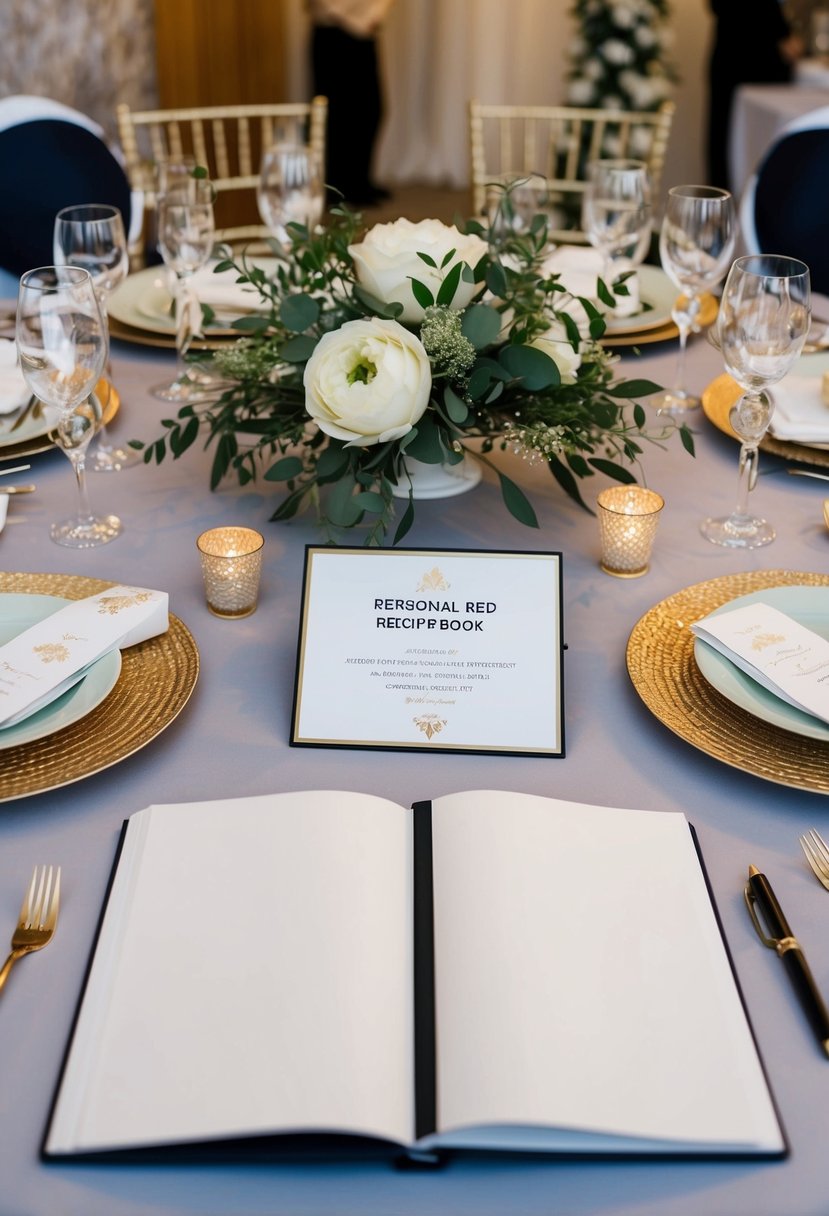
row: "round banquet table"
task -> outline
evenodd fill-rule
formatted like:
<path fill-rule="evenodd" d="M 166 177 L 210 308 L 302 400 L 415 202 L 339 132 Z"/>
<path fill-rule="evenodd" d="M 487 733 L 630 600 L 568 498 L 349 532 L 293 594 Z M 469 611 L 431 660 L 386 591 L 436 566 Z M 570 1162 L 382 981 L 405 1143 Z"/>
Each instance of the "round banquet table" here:
<path fill-rule="evenodd" d="M 0 932 L 12 932 L 24 882 L 36 862 L 59 862 L 64 876 L 60 921 L 54 943 L 17 967 L 0 1000 L 0 1064 L 4 1158 L 1 1210 L 9 1216 L 135 1216 L 139 1213 L 221 1216 L 472 1213 L 698 1216 L 814 1216 L 827 1210 L 826 1128 L 829 1115 L 829 1063 L 819 1052 L 777 957 L 759 944 L 743 903 L 743 887 L 750 862 L 769 875 L 825 993 L 829 993 L 829 896 L 808 872 L 797 837 L 811 826 L 829 836 L 829 799 L 821 793 L 771 782 L 716 759 L 677 736 L 642 703 L 626 672 L 626 645 L 639 618 L 662 599 L 709 578 L 775 569 L 829 574 L 829 534 L 822 520 L 823 483 L 786 475 L 784 460 L 763 455 L 754 503 L 777 525 L 778 537 L 768 549 L 738 554 L 711 546 L 698 532 L 703 515 L 730 511 L 736 491 L 737 445 L 697 412 L 693 419 L 698 454 L 692 460 L 675 437 L 663 449 L 647 447 L 643 461 L 648 483 L 666 497 L 650 571 L 641 579 L 619 580 L 600 571 L 597 521 L 564 496 L 546 471 L 503 453 L 496 458 L 524 487 L 536 508 L 541 528 L 529 530 L 506 513 L 492 472 L 468 495 L 419 504 L 407 546 L 469 549 L 556 550 L 563 554 L 565 758 L 292 748 L 288 746 L 304 547 L 322 540 L 309 513 L 287 525 L 269 522 L 279 491 L 267 483 L 209 491 L 210 454 L 197 445 L 183 459 L 89 476 L 93 508 L 116 510 L 125 523 L 122 538 L 96 551 L 72 552 L 50 542 L 48 523 L 73 507 L 75 488 L 66 457 L 54 450 L 30 458 L 38 492 L 12 501 L 0 542 L 4 571 L 81 575 L 167 590 L 172 611 L 191 630 L 199 648 L 202 670 L 190 701 L 168 728 L 135 754 L 84 780 L 0 804 Z M 720 915 L 792 1151 L 782 1162 L 617 1162 L 457 1159 L 438 1172 L 401 1173 L 382 1163 L 132 1164 L 42 1163 L 39 1149 L 123 818 L 149 804 L 314 788 L 355 789 L 402 802 L 469 788 L 507 789 L 607 805 L 683 811 L 695 825 Z M 266 535 L 261 596 L 257 613 L 243 620 L 219 620 L 206 610 L 195 538 L 207 527 L 232 523 L 252 526 Z M 173 352 L 115 341 L 112 362 L 122 405 L 111 431 L 116 437 L 154 439 L 170 409 L 150 396 L 148 389 L 173 369 Z M 621 372 L 670 384 L 675 369 L 676 343 L 664 342 L 622 354 Z M 718 353 L 698 337 L 689 348 L 688 383 L 700 390 L 723 371 Z M 592 502 L 605 481 L 597 476 L 586 491 Z"/>

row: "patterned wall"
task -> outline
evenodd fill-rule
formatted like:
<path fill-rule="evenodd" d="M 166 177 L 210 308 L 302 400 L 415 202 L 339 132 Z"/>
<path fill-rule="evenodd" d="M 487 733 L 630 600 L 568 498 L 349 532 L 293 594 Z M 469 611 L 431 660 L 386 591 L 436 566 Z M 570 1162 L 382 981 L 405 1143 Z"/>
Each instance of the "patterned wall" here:
<path fill-rule="evenodd" d="M 47 96 L 83 112 L 101 124 L 112 138 L 116 138 L 115 105 L 123 99 L 135 108 L 152 108 L 158 105 L 155 65 L 153 0 L 37 0 L 0 0 L 0 97 L 22 93 Z"/>

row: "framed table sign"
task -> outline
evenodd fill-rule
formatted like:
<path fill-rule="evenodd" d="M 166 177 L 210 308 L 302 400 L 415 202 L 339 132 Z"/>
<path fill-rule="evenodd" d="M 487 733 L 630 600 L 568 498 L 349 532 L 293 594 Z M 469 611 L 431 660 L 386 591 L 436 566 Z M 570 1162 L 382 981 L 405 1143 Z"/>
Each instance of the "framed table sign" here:
<path fill-rule="evenodd" d="M 421 549 L 374 549 L 307 546 L 306 554 L 291 740 L 292 745 L 353 747 L 560 756 L 564 754 L 562 655 L 562 574 L 560 553 Z"/>

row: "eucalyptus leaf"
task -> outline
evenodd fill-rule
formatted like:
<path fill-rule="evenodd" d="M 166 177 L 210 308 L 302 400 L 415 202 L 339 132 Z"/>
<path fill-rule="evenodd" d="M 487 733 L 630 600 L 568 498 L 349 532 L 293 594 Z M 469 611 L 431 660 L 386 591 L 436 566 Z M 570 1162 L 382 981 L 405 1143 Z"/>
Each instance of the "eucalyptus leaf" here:
<path fill-rule="evenodd" d="M 524 387 L 530 391 L 536 391 L 560 384 L 561 379 L 559 370 L 553 359 L 543 351 L 533 347 L 517 345 L 506 345 L 499 354 L 499 361 L 512 377 L 522 380 Z"/>
<path fill-rule="evenodd" d="M 317 345 L 317 339 L 306 335 L 299 335 L 286 341 L 280 348 L 280 355 L 287 363 L 302 363 L 308 361 Z"/>
<path fill-rule="evenodd" d="M 320 307 L 319 302 L 307 295 L 295 294 L 284 298 L 280 304 L 279 313 L 280 320 L 287 330 L 300 334 L 317 323 L 320 313 Z"/>
<path fill-rule="evenodd" d="M 643 396 L 647 396 L 662 391 L 662 387 L 654 382 L 644 379 L 634 379 L 609 386 L 606 390 L 609 396 L 616 398 L 628 399 Z"/>
<path fill-rule="evenodd" d="M 328 518 L 335 526 L 346 527 L 351 527 L 359 521 L 363 513 L 354 495 L 355 483 L 354 478 L 350 476 L 345 476 L 336 483 L 331 491 L 326 504 Z"/>
<path fill-rule="evenodd" d="M 302 472 L 303 466 L 302 462 L 297 456 L 288 456 L 278 461 L 267 469 L 264 474 L 265 480 L 272 481 L 286 481 L 296 477 Z"/>
<path fill-rule="evenodd" d="M 500 488 L 505 505 L 512 515 L 521 523 L 528 527 L 539 528 L 538 519 L 532 506 L 527 498 L 515 483 L 503 473 L 499 472 Z"/>
<path fill-rule="evenodd" d="M 461 331 L 476 349 L 480 350 L 494 343 L 498 337 L 502 327 L 503 321 L 500 313 L 496 309 L 484 304 L 473 304 L 466 308 L 463 314 L 461 325 Z"/>

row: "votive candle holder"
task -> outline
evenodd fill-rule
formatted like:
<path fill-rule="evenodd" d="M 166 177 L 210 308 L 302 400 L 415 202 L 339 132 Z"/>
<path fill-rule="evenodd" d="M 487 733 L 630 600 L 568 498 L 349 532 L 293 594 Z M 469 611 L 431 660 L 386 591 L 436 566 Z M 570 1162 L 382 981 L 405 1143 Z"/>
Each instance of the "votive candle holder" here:
<path fill-rule="evenodd" d="M 616 577 L 633 578 L 643 576 L 648 569 L 660 513 L 665 504 L 663 498 L 655 491 L 639 486 L 618 486 L 603 490 L 598 496 L 601 555 L 600 567 L 605 572 Z"/>
<path fill-rule="evenodd" d="M 253 613 L 257 605 L 262 562 L 264 539 L 260 533 L 247 527 L 227 526 L 207 530 L 198 537 L 197 544 L 200 555 L 208 609 L 216 616 L 228 619 L 245 617 Z"/>

